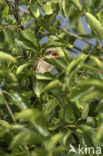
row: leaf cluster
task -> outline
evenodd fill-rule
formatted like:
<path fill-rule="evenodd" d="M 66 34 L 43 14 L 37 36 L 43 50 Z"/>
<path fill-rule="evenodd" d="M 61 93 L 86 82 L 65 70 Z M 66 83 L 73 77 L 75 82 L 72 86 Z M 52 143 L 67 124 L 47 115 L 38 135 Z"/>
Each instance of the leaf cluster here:
<path fill-rule="evenodd" d="M 30 0 L 32 1 L 24 0 L 16 1 L 8 0 L 0 0 L 0 78 L 0 155 L 5 156 L 24 156 L 28 155 L 33 156 L 75 156 L 77 155 L 69 152 L 71 143 L 77 150 L 79 144 L 83 147 L 86 145 L 90 147 L 100 146 L 103 150 L 103 137 L 102 133 L 103 129 L 103 50 L 101 42 L 103 38 L 103 4 L 102 0 L 98 1 L 99 0 L 54 0 L 49 1 L 47 0 Z M 50 47 L 55 47 L 58 51 L 58 59 L 45 59 L 45 61 L 54 66 L 56 71 L 53 74 L 49 73 L 38 73 L 33 70 L 34 64 L 36 64 L 37 60 L 42 58 L 45 50 Z M 83 19 L 91 31 L 90 34 L 86 34 Z M 95 39 L 96 40 L 95 44 L 91 44 L 90 39 Z M 82 48 L 82 43 L 86 42 L 86 46 Z M 79 40 L 80 45 L 79 47 L 75 44 Z"/>

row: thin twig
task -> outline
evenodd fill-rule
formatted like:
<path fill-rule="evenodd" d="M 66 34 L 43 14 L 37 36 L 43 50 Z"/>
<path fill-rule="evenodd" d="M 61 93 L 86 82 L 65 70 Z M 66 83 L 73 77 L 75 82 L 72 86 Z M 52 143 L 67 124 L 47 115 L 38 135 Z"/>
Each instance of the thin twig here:
<path fill-rule="evenodd" d="M 8 26 L 4 25 L 2 26 L 0 26 L 1 31 L 2 30 L 7 29 L 14 29 L 21 28 L 19 26 L 11 25 Z"/>
<path fill-rule="evenodd" d="M 27 10 L 28 11 L 24 12 L 23 17 L 25 19 L 27 15 L 28 12 L 29 14 L 29 10 L 27 9 L 29 9 L 29 5 L 31 2 L 31 0 L 29 0 L 27 7 L 26 11 Z"/>
<path fill-rule="evenodd" d="M 18 1 L 19 0 L 15 0 L 16 4 L 15 5 L 15 17 L 19 26 L 20 26 L 21 30 L 24 30 L 25 29 L 23 25 L 22 26 L 19 14 Z M 29 76 L 30 83 L 30 87 L 32 90 L 33 92 L 33 80 L 32 75 L 30 78 Z M 26 50 L 23 50 L 23 53 L 26 60 L 28 57 Z"/>
<path fill-rule="evenodd" d="M 29 8 L 29 4 L 30 4 L 32 0 L 29 0 L 27 7 L 27 10 Z"/>
<path fill-rule="evenodd" d="M 6 100 L 5 99 L 5 104 L 10 115 L 14 123 L 17 124 L 17 123 L 12 111 L 9 106 Z M 29 156 L 30 154 L 29 150 L 27 146 L 27 145 L 24 145 L 26 151 Z"/>
<path fill-rule="evenodd" d="M 9 8 L 13 10 L 14 8 L 10 2 L 9 0 L 5 0 L 7 3 L 9 7 Z"/>
<path fill-rule="evenodd" d="M 17 22 L 19 27 L 20 27 L 21 30 L 24 30 L 25 29 L 23 25 L 22 26 L 20 18 L 19 14 L 19 10 L 18 3 L 20 1 L 16 0 L 15 1 L 14 5 L 15 3 L 15 7 L 13 7 L 11 3 L 7 0 L 6 1 L 7 3 L 10 8 L 13 9 L 14 13 L 14 16 Z M 12 112 L 8 104 L 6 103 L 8 102 L 5 103 L 8 110 L 11 116 L 13 121 L 14 121 L 15 124 L 16 122 L 16 121 Z M 26 60 L 28 57 L 26 50 L 23 50 L 23 53 Z M 26 151 L 29 156 L 30 154 L 29 150 L 27 146 L 27 145 L 24 145 Z M 31 85 L 29 86 L 32 86 L 31 89 L 33 89 L 32 83 L 33 85 L 33 81 L 31 84 L 31 79 L 32 79 L 30 76 L 30 81 Z"/>
<path fill-rule="evenodd" d="M 100 48 L 96 46 L 83 38 L 75 34 L 70 32 L 65 29 L 63 29 L 64 32 L 70 36 L 72 36 L 83 41 L 97 49 L 98 49 Z"/>
<path fill-rule="evenodd" d="M 22 25 L 19 14 L 19 9 L 18 4 L 19 0 L 15 0 L 15 7 L 12 7 L 12 6 L 8 0 L 6 0 L 7 3 L 9 7 L 13 9 L 14 13 L 14 16 L 18 24 L 18 27 L 22 30 L 23 30 L 26 28 Z M 29 77 L 30 83 L 30 87 L 32 90 L 33 92 L 33 81 L 32 77 L 33 76 Z M 24 58 L 27 59 L 28 58 L 27 51 L 25 50 L 23 50 Z"/>
<path fill-rule="evenodd" d="M 30 12 L 26 9 L 22 9 L 24 8 L 19 7 L 19 10 L 23 11 L 24 13 L 28 13 Z"/>
<path fill-rule="evenodd" d="M 76 127 L 66 126 L 65 127 L 65 128 L 70 129 L 72 132 L 72 134 L 74 138 L 75 142 L 77 146 L 80 144 L 79 138 L 76 133 Z"/>
<path fill-rule="evenodd" d="M 20 18 L 19 13 L 18 0 L 15 0 L 15 11 L 14 16 L 17 22 L 21 29 L 22 30 L 24 30 L 24 27 L 21 23 L 21 22 Z"/>
<path fill-rule="evenodd" d="M 8 104 L 6 100 L 5 99 L 5 104 L 10 115 L 14 123 L 16 124 L 16 120 Z"/>
<path fill-rule="evenodd" d="M 81 52 L 82 52 L 82 49 L 74 45 L 73 44 L 73 49 L 75 49 Z"/>

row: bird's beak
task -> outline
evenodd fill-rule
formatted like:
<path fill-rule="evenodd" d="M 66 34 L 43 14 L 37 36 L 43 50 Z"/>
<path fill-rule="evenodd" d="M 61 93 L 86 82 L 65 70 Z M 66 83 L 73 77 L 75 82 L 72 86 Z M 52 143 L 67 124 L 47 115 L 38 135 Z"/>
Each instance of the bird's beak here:
<path fill-rule="evenodd" d="M 58 58 L 58 53 L 56 52 L 52 52 L 52 54 L 51 54 L 54 58 Z"/>

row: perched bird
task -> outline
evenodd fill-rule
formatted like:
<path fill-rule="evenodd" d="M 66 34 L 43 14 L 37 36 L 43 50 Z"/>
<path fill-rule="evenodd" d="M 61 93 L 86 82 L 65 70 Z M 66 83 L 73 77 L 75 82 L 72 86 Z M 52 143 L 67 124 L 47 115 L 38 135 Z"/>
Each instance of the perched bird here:
<path fill-rule="evenodd" d="M 45 50 L 44 53 L 43 58 L 39 59 L 34 67 L 34 70 L 39 73 L 51 72 L 52 73 L 54 69 L 54 66 L 50 64 L 43 60 L 46 58 L 51 59 L 57 59 L 58 57 L 58 52 L 56 48 L 49 48 Z"/>

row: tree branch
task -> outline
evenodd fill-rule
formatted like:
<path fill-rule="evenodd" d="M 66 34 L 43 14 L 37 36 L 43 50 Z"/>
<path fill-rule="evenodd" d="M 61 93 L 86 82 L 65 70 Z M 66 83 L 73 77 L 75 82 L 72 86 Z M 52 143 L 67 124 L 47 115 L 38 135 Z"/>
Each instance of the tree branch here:
<path fill-rule="evenodd" d="M 16 120 L 12 112 L 12 111 L 9 106 L 6 100 L 5 99 L 5 104 L 10 115 L 14 123 L 17 124 Z M 28 149 L 27 145 L 24 145 L 25 149 L 25 151 L 26 151 L 29 156 L 30 154 L 29 149 Z"/>
<path fill-rule="evenodd" d="M 16 124 L 16 120 L 8 104 L 6 100 L 5 99 L 5 104 L 10 115 L 14 123 Z"/>
<path fill-rule="evenodd" d="M 19 13 L 18 0 L 15 0 L 15 11 L 14 16 L 17 22 L 21 29 L 22 30 L 24 30 L 25 29 L 23 25 L 22 26 L 20 18 Z"/>
<path fill-rule="evenodd" d="M 65 29 L 63 29 L 64 32 L 70 36 L 72 36 L 78 39 L 83 41 L 92 46 L 98 50 L 100 48 L 96 46 L 88 41 L 77 35 L 70 32 Z"/>
<path fill-rule="evenodd" d="M 14 12 L 14 16 L 17 22 L 20 29 L 23 30 L 26 28 L 22 25 L 21 20 L 19 14 L 19 7 L 18 6 L 19 0 L 15 0 L 14 6 L 15 5 L 14 7 L 13 7 L 9 0 L 6 0 L 7 3 L 10 8 L 12 8 L 12 9 Z M 30 87 L 32 90 L 33 92 L 33 80 L 32 75 L 30 78 L 29 76 L 30 86 Z M 28 57 L 26 50 L 23 50 L 24 58 L 27 59 Z"/>

